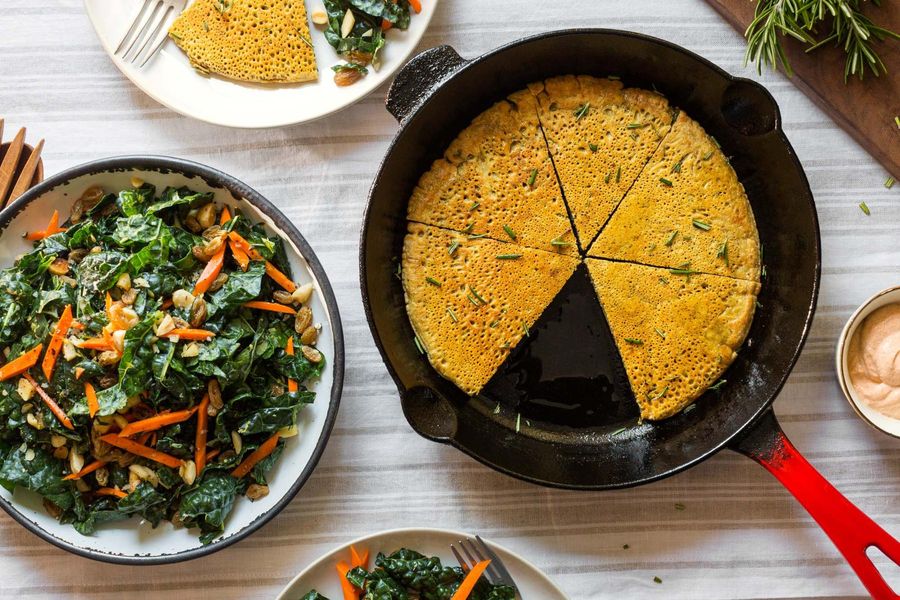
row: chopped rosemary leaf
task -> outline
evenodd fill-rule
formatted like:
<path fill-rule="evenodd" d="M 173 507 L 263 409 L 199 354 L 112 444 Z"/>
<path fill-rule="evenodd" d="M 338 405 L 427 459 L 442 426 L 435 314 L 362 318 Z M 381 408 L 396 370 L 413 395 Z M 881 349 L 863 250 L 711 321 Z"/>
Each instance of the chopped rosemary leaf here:
<path fill-rule="evenodd" d="M 898 128 L 900 128 L 900 116 L 895 116 L 895 117 L 894 121 Z"/>
<path fill-rule="evenodd" d="M 659 180 L 660 182 L 669 187 L 673 187 L 673 185 L 672 181 L 662 177 L 660 177 Z"/>
<path fill-rule="evenodd" d="M 610 172 L 608 172 L 605 177 L 604 183 L 609 183 L 612 173 Z"/>
<path fill-rule="evenodd" d="M 439 287 L 442 287 L 442 282 L 439 281 L 427 275 L 426 280 L 426 281 L 432 285 Z"/>
<path fill-rule="evenodd" d="M 712 156 L 714 152 L 713 151 L 709 151 L 702 157 L 704 161 L 707 160 Z"/>
<path fill-rule="evenodd" d="M 659 280 L 662 284 L 667 285 L 668 283 L 668 279 L 662 276 L 659 276 Z"/>
<path fill-rule="evenodd" d="M 512 228 L 507 225 L 503 225 L 504 230 L 511 239 L 515 241 L 517 238 L 517 236 L 515 232 Z"/>
<path fill-rule="evenodd" d="M 660 577 L 656 576 L 654 576 L 653 581 L 658 584 L 660 584 L 662 583 L 662 579 Z"/>
<path fill-rule="evenodd" d="M 493 415 L 494 413 L 495 415 L 500 413 L 501 406 L 499 402 L 498 402 L 495 407 L 493 411 Z"/>
<path fill-rule="evenodd" d="M 448 307 L 446 310 L 449 315 L 454 322 L 458 322 L 458 319 L 455 313 L 452 309 Z"/>
<path fill-rule="evenodd" d="M 522 330 L 526 337 L 530 337 L 530 332 L 528 327 L 526 323 L 522 321 L 521 326 Z"/>
<path fill-rule="evenodd" d="M 480 202 L 479 201 L 475 201 L 470 205 L 469 210 L 470 212 L 475 210 L 476 209 L 480 206 Z"/>
<path fill-rule="evenodd" d="M 513 260 L 518 259 L 522 257 L 522 254 L 500 254 L 495 256 L 497 257 L 495 258 L 502 260 Z"/>
<path fill-rule="evenodd" d="M 717 258 L 722 258 L 727 266 L 730 266 L 729 262 L 728 249 L 728 243 L 727 238 L 721 245 L 717 253 Z"/>
<path fill-rule="evenodd" d="M 865 202 L 860 202 L 859 207 L 862 211 L 862 212 L 868 216 L 870 216 L 871 212 L 868 206 Z"/>
<path fill-rule="evenodd" d="M 584 117 L 589 113 L 590 109 L 590 103 L 588 102 L 579 106 L 573 113 L 577 121 Z"/>
<path fill-rule="evenodd" d="M 651 402 L 652 401 L 656 400 L 664 396 L 667 392 L 670 386 L 666 385 L 662 390 L 660 393 L 655 396 L 652 396 L 649 392 L 648 394 L 648 398 Z"/>
<path fill-rule="evenodd" d="M 755 303 L 756 308 L 758 309 L 762 309 L 763 307 L 763 305 L 757 300 Z"/>
<path fill-rule="evenodd" d="M 611 438 L 613 436 L 617 436 L 627 430 L 627 428 L 623 427 L 621 427 L 610 434 Z"/>
<path fill-rule="evenodd" d="M 670 269 L 669 272 L 674 275 L 684 275 L 688 276 L 700 273 L 694 270 L 688 269 Z"/>
<path fill-rule="evenodd" d="M 621 547 L 626 550 L 630 548 L 630 545 L 626 543 Z"/>
<path fill-rule="evenodd" d="M 566 241 L 562 240 L 562 236 L 560 236 L 550 241 L 552 245 L 558 247 L 566 247 L 571 246 L 571 243 Z"/>
<path fill-rule="evenodd" d="M 589 147 L 591 151 L 595 153 L 598 151 L 598 147 L 597 145 L 593 143 L 589 143 Z"/>
<path fill-rule="evenodd" d="M 672 168 L 672 172 L 677 173 L 681 173 L 684 157 L 685 159 L 687 155 L 683 156 L 679 161 L 674 164 Z"/>
<path fill-rule="evenodd" d="M 666 333 L 658 328 L 654 328 L 655 332 L 663 339 L 666 339 Z"/>
<path fill-rule="evenodd" d="M 420 354 L 426 354 L 424 347 L 418 336 L 414 336 L 414 342 Z"/>
<path fill-rule="evenodd" d="M 448 251 L 448 253 L 452 256 L 456 251 L 460 245 L 460 244 L 458 240 L 453 240 L 449 246 Z"/>
<path fill-rule="evenodd" d="M 895 182 L 895 181 L 894 177 L 889 177 L 885 180 L 884 185 L 884 187 L 888 189 L 892 188 Z"/>
<path fill-rule="evenodd" d="M 714 136 L 710 135 L 710 138 L 717 148 L 721 148 L 721 146 L 717 139 Z"/>
<path fill-rule="evenodd" d="M 474 305 L 477 307 L 481 305 L 480 304 L 476 298 L 470 293 L 467 292 L 466 295 L 467 299 Z"/>
<path fill-rule="evenodd" d="M 634 338 L 624 338 L 624 342 L 625 341 L 630 344 L 635 345 L 642 345 L 644 344 L 643 340 Z"/>
<path fill-rule="evenodd" d="M 483 304 L 487 304 L 487 303 L 481 295 L 471 286 L 469 286 L 469 290 L 470 290 L 477 300 Z"/>
<path fill-rule="evenodd" d="M 521 414 L 517 412 L 516 420 L 516 424 L 515 429 L 516 433 L 520 433 L 521 418 Z"/>
<path fill-rule="evenodd" d="M 617 81 L 621 79 L 621 77 L 616 75 L 609 75 L 608 74 L 607 79 L 615 81 Z"/>
<path fill-rule="evenodd" d="M 697 219 L 693 219 L 692 222 L 693 226 L 697 228 L 708 232 L 711 228 L 711 224 L 707 222 Z"/>
<path fill-rule="evenodd" d="M 728 381 L 724 379 L 720 379 L 714 384 L 712 385 L 707 389 L 715 391 L 721 388 L 721 387 Z"/>
<path fill-rule="evenodd" d="M 499 320 L 492 321 L 489 325 L 490 328 L 496 328 L 499 324 Z"/>
<path fill-rule="evenodd" d="M 665 244 L 666 246 L 670 246 L 673 244 L 678 232 L 677 230 L 673 230 L 669 236 L 666 240 Z"/>
<path fill-rule="evenodd" d="M 487 236 L 487 233 L 482 233 L 474 234 L 475 233 L 467 235 L 468 239 L 478 239 L 483 238 Z"/>
<path fill-rule="evenodd" d="M 621 174 L 621 166 L 618 166 L 616 172 L 616 180 L 615 178 L 616 183 L 619 183 L 620 182 Z"/>
<path fill-rule="evenodd" d="M 645 123 L 631 123 L 626 126 L 626 129 L 639 129 L 647 126 L 647 124 Z"/>
<path fill-rule="evenodd" d="M 474 228 L 474 223 L 468 223 L 463 230 L 464 233 L 471 233 L 471 232 Z"/>
<path fill-rule="evenodd" d="M 675 509 L 681 511 L 685 510 L 686 506 L 682 503 L 675 503 L 674 506 Z"/>
<path fill-rule="evenodd" d="M 533 187 L 538 173 L 538 171 L 535 167 L 535 169 L 532 169 L 527 183 L 529 187 Z"/>
<path fill-rule="evenodd" d="M 764 263 L 761 267 L 761 273 L 760 271 L 761 278 L 766 278 L 767 276 L 767 269 L 765 264 Z"/>

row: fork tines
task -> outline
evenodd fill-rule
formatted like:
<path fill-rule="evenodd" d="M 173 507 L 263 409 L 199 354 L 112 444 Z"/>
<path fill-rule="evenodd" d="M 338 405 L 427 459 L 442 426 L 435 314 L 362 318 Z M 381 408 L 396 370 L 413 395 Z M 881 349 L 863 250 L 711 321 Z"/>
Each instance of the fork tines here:
<path fill-rule="evenodd" d="M 114 53 L 126 61 L 134 63 L 141 67 L 149 61 L 163 45 L 167 36 L 166 24 L 169 18 L 184 8 L 186 0 L 144 0 L 140 10 L 130 27 L 119 43 Z"/>
<path fill-rule="evenodd" d="M 477 534 L 474 540 L 470 539 L 460 540 L 457 543 L 459 550 L 451 543 L 450 547 L 451 551 L 464 572 L 468 572 L 476 563 L 486 560 L 491 560 L 484 573 L 489 582 L 493 584 L 501 584 L 516 587 L 514 581 L 500 558 Z M 460 554 L 460 549 L 465 557 Z"/>

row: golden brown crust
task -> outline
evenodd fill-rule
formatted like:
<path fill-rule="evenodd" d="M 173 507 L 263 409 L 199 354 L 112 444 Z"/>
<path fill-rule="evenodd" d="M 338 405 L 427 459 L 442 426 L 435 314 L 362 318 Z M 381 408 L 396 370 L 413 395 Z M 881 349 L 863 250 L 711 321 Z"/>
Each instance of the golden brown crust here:
<path fill-rule="evenodd" d="M 217 9 L 215 0 L 196 0 L 172 24 L 169 34 L 198 70 L 238 80 L 265 83 L 294 83 L 315 80 L 318 75 L 314 51 L 312 46 L 304 1 L 284 0 L 235 0 L 227 11 L 221 12 Z"/>

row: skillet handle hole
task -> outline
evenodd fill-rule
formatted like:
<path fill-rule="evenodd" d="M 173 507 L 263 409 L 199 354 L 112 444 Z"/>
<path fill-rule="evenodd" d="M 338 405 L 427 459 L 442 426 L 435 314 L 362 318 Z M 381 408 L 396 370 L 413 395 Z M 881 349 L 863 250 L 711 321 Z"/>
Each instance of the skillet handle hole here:
<path fill-rule="evenodd" d="M 724 92 L 722 100 L 721 111 L 724 119 L 729 126 L 745 136 L 756 136 L 768 133 L 776 128 L 778 121 L 778 110 L 774 101 L 767 91 L 761 85 L 748 81 L 740 81 L 731 84 Z"/>
<path fill-rule="evenodd" d="M 435 441 L 447 442 L 456 435 L 457 423 L 456 412 L 449 401 L 430 387 L 422 386 L 416 386 L 405 391 L 402 396 L 402 408 L 407 419 L 414 429 L 422 436 Z"/>

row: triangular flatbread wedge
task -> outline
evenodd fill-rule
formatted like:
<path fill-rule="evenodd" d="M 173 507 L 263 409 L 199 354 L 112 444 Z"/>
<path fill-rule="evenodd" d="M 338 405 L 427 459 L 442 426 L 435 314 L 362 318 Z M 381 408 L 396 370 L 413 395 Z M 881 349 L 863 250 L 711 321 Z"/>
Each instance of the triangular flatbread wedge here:
<path fill-rule="evenodd" d="M 673 274 L 667 269 L 587 258 L 586 262 L 596 291 L 619 350 L 634 394 L 644 419 L 658 420 L 674 415 L 691 403 L 718 380 L 734 359 L 749 330 L 759 289 L 758 283 L 733 278 L 703 274 L 687 276 Z"/>
<path fill-rule="evenodd" d="M 586 249 L 609 217 L 669 129 L 674 115 L 666 100 L 656 93 L 636 88 L 626 88 L 618 81 L 587 76 L 566 75 L 529 86 L 539 101 L 541 122 L 580 242 Z"/>
<path fill-rule="evenodd" d="M 408 315 L 421 345 L 436 370 L 471 396 L 477 394 L 499 368 L 510 352 L 522 339 L 572 274 L 579 262 L 577 258 L 483 238 L 470 239 L 463 234 L 410 222 L 403 250 L 402 277 Z"/>
<path fill-rule="evenodd" d="M 296 0 L 196 0 L 172 24 L 168 34 L 187 55 L 193 66 L 201 72 L 218 74 L 236 80 L 266 83 L 293 83 L 315 80 L 318 76 L 314 52 L 310 36 L 305 2 Z"/>
<path fill-rule="evenodd" d="M 501 241 L 512 241 L 528 247 L 577 256 L 578 250 L 565 205 L 538 121 L 535 98 L 525 89 L 499 102 L 478 116 L 451 144 L 442 158 L 434 162 L 430 170 L 422 176 L 409 201 L 408 216 L 410 220 Z"/>
<path fill-rule="evenodd" d="M 588 252 L 590 256 L 624 260 L 664 267 L 677 268 L 736 277 L 759 282 L 760 248 L 754 216 L 744 189 L 724 154 L 698 123 L 681 112 L 672 129 Z"/>

